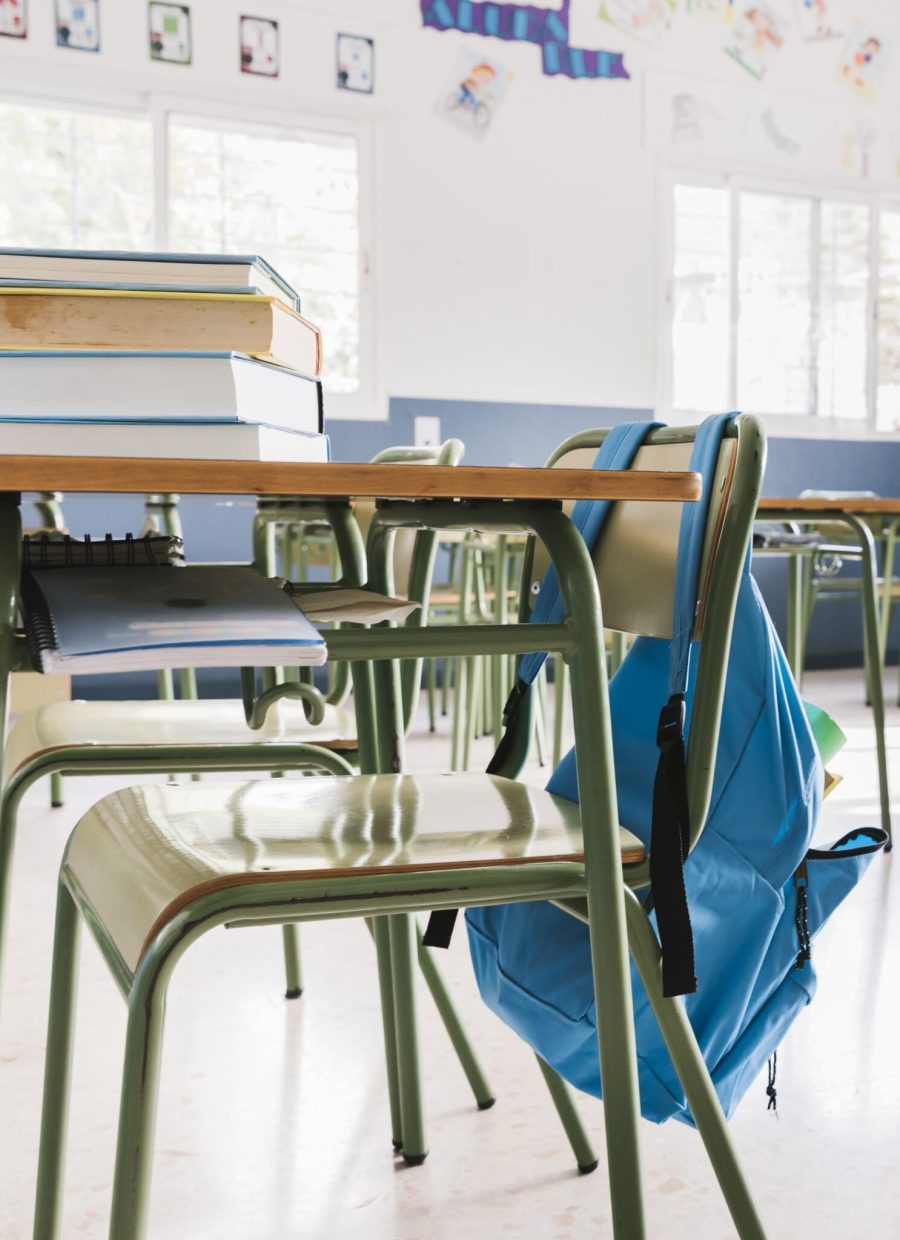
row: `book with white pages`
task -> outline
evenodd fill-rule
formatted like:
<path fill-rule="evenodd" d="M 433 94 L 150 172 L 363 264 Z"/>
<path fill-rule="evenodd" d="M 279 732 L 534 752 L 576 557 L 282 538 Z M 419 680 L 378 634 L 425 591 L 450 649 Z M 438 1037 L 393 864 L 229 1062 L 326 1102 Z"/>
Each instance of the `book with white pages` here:
<path fill-rule="evenodd" d="M 281 298 L 299 312 L 300 300 L 295 289 L 264 259 L 257 255 L 208 254 L 167 252 L 70 250 L 2 247 L 0 251 L 0 278 L 7 283 L 40 282 L 48 284 L 66 282 L 91 287 L 105 285 L 159 287 L 195 286 L 211 291 L 225 292 L 237 287 Z"/>
<path fill-rule="evenodd" d="M 113 672 L 181 667 L 313 666 L 322 664 L 328 656 L 323 638 L 276 579 L 263 577 L 249 566 L 92 567 L 30 571 L 22 577 L 22 609 L 33 662 L 41 672 Z"/>
<path fill-rule="evenodd" d="M 0 418 L 41 418 L 57 421 L 109 418 L 118 421 L 176 419 L 259 422 L 289 430 L 316 433 L 323 429 L 323 400 L 321 383 L 295 371 L 239 353 L 182 351 L 140 352 L 125 350 L 12 350 L 0 352 Z"/>
<path fill-rule="evenodd" d="M 62 421 L 0 418 L 0 455 L 212 460 L 304 463 L 324 463 L 330 460 L 330 440 L 326 434 L 298 432 L 233 418 L 227 421 L 167 419 L 114 421 L 110 419 Z"/>

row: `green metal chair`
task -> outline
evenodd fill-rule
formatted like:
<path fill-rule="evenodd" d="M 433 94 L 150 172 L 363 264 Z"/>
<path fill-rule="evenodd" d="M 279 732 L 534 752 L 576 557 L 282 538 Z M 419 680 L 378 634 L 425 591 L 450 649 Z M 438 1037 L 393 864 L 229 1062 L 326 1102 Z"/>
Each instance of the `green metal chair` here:
<path fill-rule="evenodd" d="M 427 1149 L 419 1099 L 414 986 L 415 937 L 411 914 L 417 910 L 547 898 L 590 922 L 614 1236 L 639 1240 L 645 1235 L 638 1129 L 639 1117 L 628 944 L 643 979 L 740 1237 L 757 1240 L 765 1234 L 733 1151 L 727 1126 L 680 1001 L 663 999 L 656 936 L 634 892 L 648 886 L 648 860 L 640 843 L 618 824 L 600 605 L 602 596 L 617 628 L 666 636 L 670 622 L 678 523 L 669 505 L 617 504 L 593 558 L 557 504 L 385 502 L 378 510 L 369 535 L 370 582 L 377 591 L 391 591 L 390 542 L 396 529 L 508 528 L 511 522 L 540 538 L 557 567 L 567 617 L 562 624 L 338 631 L 330 642 L 331 656 L 373 669 L 370 686 L 360 677 L 360 734 L 382 773 L 331 780 L 134 788 L 107 796 L 81 819 L 71 837 L 60 874 L 34 1237 L 49 1240 L 58 1235 L 73 1035 L 76 935 L 84 918 L 129 1006 L 110 1235 L 117 1240 L 140 1240 L 145 1231 L 167 984 L 181 955 L 199 936 L 220 925 L 369 916 L 377 935 L 388 940 L 395 1022 L 387 1040 L 399 1080 L 403 1150 L 419 1162 Z M 560 650 L 570 661 L 581 806 L 514 781 L 531 741 L 531 696 L 514 721 L 504 775 L 404 776 L 400 660 L 439 655 L 521 653 L 534 650 Z M 708 810 L 737 589 L 759 491 L 765 453 L 762 428 L 753 418 L 740 417 L 723 445 L 708 526 L 698 610 L 699 659 L 687 777 L 695 843 Z M 693 432 L 658 431 L 638 456 L 636 468 L 685 468 Z M 578 443 L 600 442 L 602 431 Z"/>
<path fill-rule="evenodd" d="M 182 700 L 174 700 L 170 676 L 159 700 L 116 702 L 91 701 L 57 702 L 26 713 L 14 723 L 6 744 L 4 758 L 5 783 L 0 798 L 0 964 L 4 945 L 18 807 L 25 792 L 45 775 L 61 784 L 62 776 L 116 775 L 125 778 L 145 773 L 252 772 L 279 774 L 298 769 L 344 775 L 354 773 L 348 759 L 357 760 L 359 744 L 354 710 L 323 702 L 312 687 L 285 682 L 276 690 L 269 679 L 264 686 L 274 700 L 266 711 L 253 711 L 253 700 L 197 700 L 193 682 L 182 682 Z M 444 982 L 428 950 L 420 948 L 421 968 L 479 1107 L 493 1104 L 492 1090 L 463 1029 Z M 311 521 L 327 522 L 344 568 L 343 584 L 360 586 L 365 580 L 363 548 L 357 520 L 348 504 L 305 504 L 304 514 Z M 412 592 L 426 603 L 433 560 L 433 536 L 406 539 Z M 297 926 L 284 926 L 286 998 L 297 998 L 303 990 Z M 462 445 L 452 440 L 437 451 L 401 450 L 391 459 L 431 459 L 453 464 L 462 455 Z M 147 503 L 165 514 L 160 526 L 168 533 L 178 533 L 176 496 L 151 496 Z M 409 718 L 417 688 L 417 665 L 407 667 L 405 699 Z M 53 802 L 62 804 L 61 787 L 53 787 Z M 297 702 L 280 699 L 301 696 L 304 709 Z"/>

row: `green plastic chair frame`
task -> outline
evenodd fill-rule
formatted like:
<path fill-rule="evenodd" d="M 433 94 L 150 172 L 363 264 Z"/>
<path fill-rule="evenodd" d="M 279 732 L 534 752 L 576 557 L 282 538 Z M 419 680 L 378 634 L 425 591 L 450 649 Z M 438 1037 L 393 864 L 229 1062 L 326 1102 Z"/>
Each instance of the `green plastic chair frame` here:
<path fill-rule="evenodd" d="M 35 754 L 31 760 L 11 774 L 0 793 L 0 966 L 4 953 L 18 807 L 29 787 L 46 776 L 60 780 L 65 776 L 133 775 L 220 772 L 282 773 L 302 769 L 319 770 L 334 775 L 352 775 L 355 769 L 341 754 L 311 743 L 229 744 L 200 745 L 187 742 L 167 745 L 75 745 Z M 491 1107 L 494 1100 L 491 1086 L 464 1029 L 444 981 L 429 951 L 419 944 L 419 962 L 424 977 L 479 1108 Z M 309 519 L 327 521 L 334 534 L 345 576 L 330 588 L 365 584 L 364 550 L 358 526 L 349 503 L 306 502 Z M 242 675 L 242 688 L 248 724 L 259 723 L 264 709 L 282 696 L 303 696 L 315 702 L 316 690 L 291 682 L 269 688 L 262 701 L 256 698 L 246 674 Z M 296 924 L 282 927 L 287 998 L 297 998 L 302 992 L 302 971 Z M 432 535 L 424 536 L 415 547 L 411 595 L 426 593 L 433 559 Z M 18 570 L 5 561 L 10 588 L 17 592 Z M 17 659 L 23 671 L 31 665 L 20 638 Z M 359 757 L 370 767 L 373 760 L 363 743 Z M 353 674 L 366 680 L 368 672 L 361 664 Z M 414 680 L 410 674 L 408 692 L 410 703 L 414 694 Z M 379 972 L 385 985 L 390 977 L 380 963 Z M 376 942 L 379 957 L 385 954 L 385 941 Z M 382 994 L 388 1013 L 391 1005 L 387 991 Z M 177 496 L 166 496 L 165 501 L 177 504 Z M 0 548 L 0 558 L 9 552 Z"/>
<path fill-rule="evenodd" d="M 637 962 L 741 1240 L 759 1240 L 765 1233 L 735 1155 L 723 1113 L 680 1001 L 661 998 L 659 951 L 649 923 L 630 891 L 648 884 L 647 863 L 622 868 L 599 592 L 589 553 L 559 504 L 408 502 L 384 502 L 369 532 L 370 581 L 376 590 L 391 590 L 390 542 L 393 529 L 509 528 L 511 522 L 541 539 L 558 571 L 566 615 L 562 623 L 431 629 L 341 630 L 332 635 L 331 655 L 371 669 L 372 683 L 358 682 L 361 748 L 381 771 L 402 771 L 404 734 L 399 660 L 438 656 L 559 651 L 570 661 L 585 860 L 440 870 L 396 872 L 246 884 L 199 895 L 159 928 L 132 975 L 63 861 L 59 886 L 35 1229 L 35 1240 L 52 1240 L 58 1233 L 71 1060 L 77 931 L 84 916 L 129 1006 L 110 1235 L 117 1240 L 140 1240 L 145 1231 L 166 987 L 180 956 L 199 936 L 224 923 L 279 922 L 328 917 L 373 916 L 377 934 L 389 938 L 404 1149 L 421 1144 L 413 969 L 415 942 L 410 915 L 417 910 L 547 898 L 589 921 L 598 1012 L 598 1044 L 605 1097 L 606 1141 L 614 1236 L 640 1240 L 646 1235 L 638 1133 L 639 1113 L 628 944 Z M 737 590 L 759 491 L 765 452 L 763 429 L 753 418 L 742 417 L 731 428 L 738 441 L 734 475 L 707 602 L 688 761 L 688 784 L 695 843 L 708 809 Z M 530 744 L 530 710 L 525 709 L 514 723 L 508 766 L 513 773 Z M 689 442 L 690 431 L 659 431 L 656 441 Z M 0 640 L 9 642 L 10 615 Z"/>
<path fill-rule="evenodd" d="M 765 523 L 780 524 L 793 531 L 822 524 L 843 526 L 848 532 L 848 541 L 827 549 L 860 562 L 860 576 L 854 584 L 862 599 L 864 658 L 868 696 L 872 711 L 876 747 L 881 825 L 888 837 L 886 852 L 891 850 L 892 821 L 885 730 L 883 672 L 890 608 L 882 596 L 880 607 L 877 549 L 870 518 L 824 509 L 817 511 L 804 510 L 802 516 L 788 508 L 781 512 L 766 509 Z M 754 555 L 787 557 L 788 563 L 788 616 L 786 654 L 794 679 L 801 684 L 806 630 L 810 614 L 809 587 L 812 559 L 823 551 L 820 547 L 800 545 L 757 550 Z M 891 560 L 886 562 L 885 579 L 890 586 L 890 568 L 894 550 L 893 541 L 889 548 Z M 898 522 L 893 523 L 895 539 Z"/>

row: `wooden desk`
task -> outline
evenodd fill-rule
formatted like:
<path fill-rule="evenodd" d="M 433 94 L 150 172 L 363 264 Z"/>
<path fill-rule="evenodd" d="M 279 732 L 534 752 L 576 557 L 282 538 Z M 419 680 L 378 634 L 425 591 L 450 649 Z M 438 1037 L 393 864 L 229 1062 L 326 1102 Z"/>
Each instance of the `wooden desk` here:
<path fill-rule="evenodd" d="M 875 729 L 882 827 L 890 835 L 890 806 L 884 726 L 883 671 L 887 623 L 879 619 L 877 556 L 872 526 L 872 518 L 884 518 L 889 545 L 887 549 L 888 567 L 885 576 L 889 578 L 893 559 L 893 548 L 900 522 L 900 498 L 845 497 L 830 499 L 809 497 L 763 497 L 758 504 L 758 516 L 765 521 L 815 525 L 824 522 L 846 526 L 857 549 L 847 551 L 860 559 L 863 607 L 865 659 L 869 674 L 867 679 Z M 796 679 L 800 681 L 802 657 L 800 633 L 803 611 L 803 580 L 800 562 L 814 552 L 814 547 L 785 548 L 781 553 L 789 557 L 790 573 L 788 657 Z"/>
<path fill-rule="evenodd" d="M 764 497 L 759 500 L 758 513 L 769 518 L 771 511 L 780 514 L 789 511 L 797 515 L 792 519 L 809 521 L 811 513 L 814 519 L 820 519 L 822 515 L 839 516 L 846 515 L 900 517 L 900 498 L 856 498 L 824 499 L 813 497 Z"/>
<path fill-rule="evenodd" d="M 671 502 L 698 500 L 702 482 L 698 474 L 676 472 L 564 470 L 539 468 L 323 463 L 310 464 L 138 459 L 4 456 L 0 458 L 0 492 L 140 493 L 161 492 L 204 494 L 288 495 L 315 498 L 343 498 L 348 497 L 425 499 L 576 500 L 580 498 Z"/>

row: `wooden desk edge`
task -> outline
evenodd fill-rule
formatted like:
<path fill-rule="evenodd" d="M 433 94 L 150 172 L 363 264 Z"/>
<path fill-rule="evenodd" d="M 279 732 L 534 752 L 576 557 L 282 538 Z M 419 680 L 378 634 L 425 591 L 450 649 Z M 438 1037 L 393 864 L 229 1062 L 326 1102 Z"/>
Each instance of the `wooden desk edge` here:
<path fill-rule="evenodd" d="M 0 456 L 0 492 L 118 493 L 127 494 L 151 493 L 281 495 L 319 498 L 366 497 L 370 498 L 457 499 L 576 500 L 580 498 L 669 502 L 698 500 L 703 489 L 700 474 L 686 472 L 569 470 L 541 468 L 323 463 L 310 464 L 37 456 Z"/>
<path fill-rule="evenodd" d="M 837 515 L 880 516 L 900 515 L 900 498 L 818 499 L 814 497 L 761 497 L 758 506 L 758 513 L 775 512 L 829 512 Z"/>

